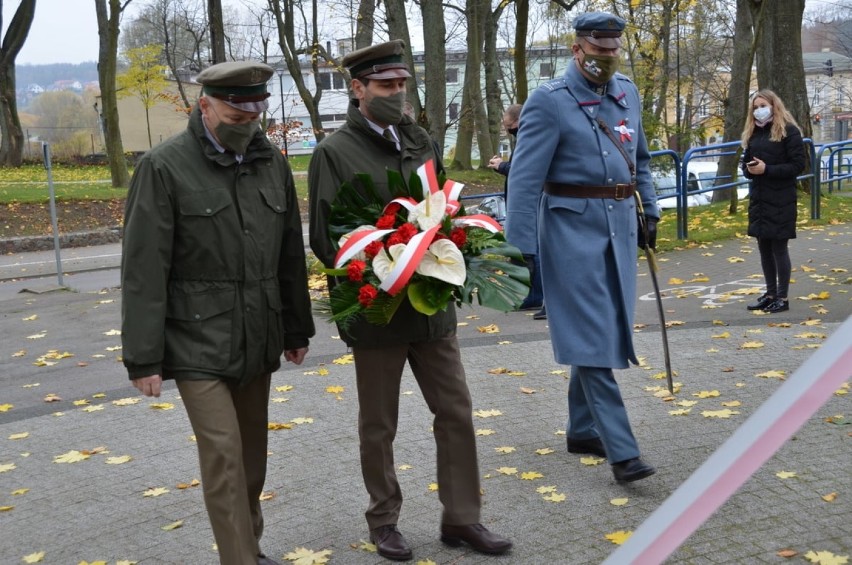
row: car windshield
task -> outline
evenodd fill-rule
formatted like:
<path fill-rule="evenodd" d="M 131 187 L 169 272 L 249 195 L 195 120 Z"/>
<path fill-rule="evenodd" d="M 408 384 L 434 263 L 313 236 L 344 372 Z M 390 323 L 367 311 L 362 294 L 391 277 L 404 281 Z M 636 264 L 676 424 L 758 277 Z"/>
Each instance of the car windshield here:
<path fill-rule="evenodd" d="M 657 195 L 661 196 L 666 195 L 675 195 L 677 192 L 677 181 L 674 174 L 654 174 L 652 177 L 654 185 Z"/>

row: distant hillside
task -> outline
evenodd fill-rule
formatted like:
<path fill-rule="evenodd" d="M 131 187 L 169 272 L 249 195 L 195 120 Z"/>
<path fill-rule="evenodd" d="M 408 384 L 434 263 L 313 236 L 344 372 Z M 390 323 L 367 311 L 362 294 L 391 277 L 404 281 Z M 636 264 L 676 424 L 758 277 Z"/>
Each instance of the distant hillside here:
<path fill-rule="evenodd" d="M 97 62 L 88 62 L 79 64 L 63 63 L 36 65 L 16 65 L 16 88 L 21 89 L 30 84 L 37 84 L 44 87 L 60 80 L 76 80 L 84 83 L 98 80 Z"/>

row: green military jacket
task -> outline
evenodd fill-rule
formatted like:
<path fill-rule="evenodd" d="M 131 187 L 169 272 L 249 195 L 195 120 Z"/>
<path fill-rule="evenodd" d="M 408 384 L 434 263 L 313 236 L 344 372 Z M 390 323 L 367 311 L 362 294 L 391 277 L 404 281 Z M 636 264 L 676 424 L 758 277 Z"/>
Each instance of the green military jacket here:
<path fill-rule="evenodd" d="M 387 181 L 387 169 L 399 171 L 407 182 L 413 172 L 427 160 L 434 159 L 437 167 L 441 168 L 441 161 L 429 134 L 406 116 L 396 129 L 400 138 L 401 150 L 397 151 L 394 142 L 387 140 L 370 128 L 354 101 L 349 107 L 346 124 L 319 143 L 315 149 L 309 166 L 310 214 L 310 242 L 313 252 L 324 265 L 331 267 L 338 249 L 337 241 L 332 241 L 329 231 L 330 208 L 342 183 L 348 180 L 359 189 L 356 173 L 366 173 L 370 175 L 378 192 L 389 202 L 392 198 Z M 340 334 L 347 345 L 370 348 L 436 339 L 454 335 L 457 327 L 455 308 L 451 304 L 446 311 L 429 316 L 416 312 L 406 298 L 387 326 L 372 325 L 359 318 Z"/>
<path fill-rule="evenodd" d="M 307 286 L 307 273 L 301 221 L 291 170 L 279 151 L 272 146 L 259 128 L 240 164 L 231 152 L 219 152 L 206 135 L 198 107 L 192 113 L 187 130 L 160 144 L 142 157 L 133 174 L 126 204 L 122 260 L 122 338 L 124 363 L 131 379 L 160 373 L 164 378 L 203 378 L 211 376 L 243 382 L 279 368 L 282 351 L 306 346 L 315 332 Z"/>

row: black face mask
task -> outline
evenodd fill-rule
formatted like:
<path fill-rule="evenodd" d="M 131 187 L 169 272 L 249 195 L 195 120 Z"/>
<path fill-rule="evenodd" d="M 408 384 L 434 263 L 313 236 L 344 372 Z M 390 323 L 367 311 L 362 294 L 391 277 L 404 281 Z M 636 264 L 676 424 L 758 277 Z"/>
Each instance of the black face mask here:
<path fill-rule="evenodd" d="M 513 136 L 517 136 L 518 131 L 518 127 L 515 127 L 511 128 L 507 128 L 507 132 L 508 134 Z"/>

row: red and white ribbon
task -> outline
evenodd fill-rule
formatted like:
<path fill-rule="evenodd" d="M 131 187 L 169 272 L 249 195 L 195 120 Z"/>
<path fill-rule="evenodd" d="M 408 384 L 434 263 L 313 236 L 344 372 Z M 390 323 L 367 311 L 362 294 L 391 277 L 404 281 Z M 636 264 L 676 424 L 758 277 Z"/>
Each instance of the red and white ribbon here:
<path fill-rule="evenodd" d="M 395 231 L 391 229 L 381 230 L 373 229 L 371 230 L 363 230 L 351 233 L 336 255 L 334 265 L 335 268 L 340 268 L 355 255 L 362 251 L 371 243 L 380 239 L 386 235 Z"/>
<path fill-rule="evenodd" d="M 393 268 L 386 278 L 382 281 L 380 288 L 393 296 L 402 290 L 411 278 L 440 227 L 439 225 L 416 235 L 407 243 L 404 251 L 396 260 Z"/>
<path fill-rule="evenodd" d="M 479 227 L 487 230 L 492 233 L 496 233 L 502 231 L 502 228 L 499 223 L 489 216 L 482 214 L 477 214 L 475 215 L 458 217 L 453 219 L 453 224 L 459 226 L 468 226 Z"/>
<path fill-rule="evenodd" d="M 429 159 L 417 169 L 417 175 L 421 180 L 423 188 L 423 194 L 424 198 L 439 190 L 438 182 L 433 160 Z"/>
<path fill-rule="evenodd" d="M 392 203 L 396 203 L 400 205 L 410 212 L 412 210 L 416 207 L 417 203 L 413 198 L 407 197 L 400 197 L 393 200 L 385 206 L 383 210 L 383 214 L 386 213 L 387 209 Z"/>

